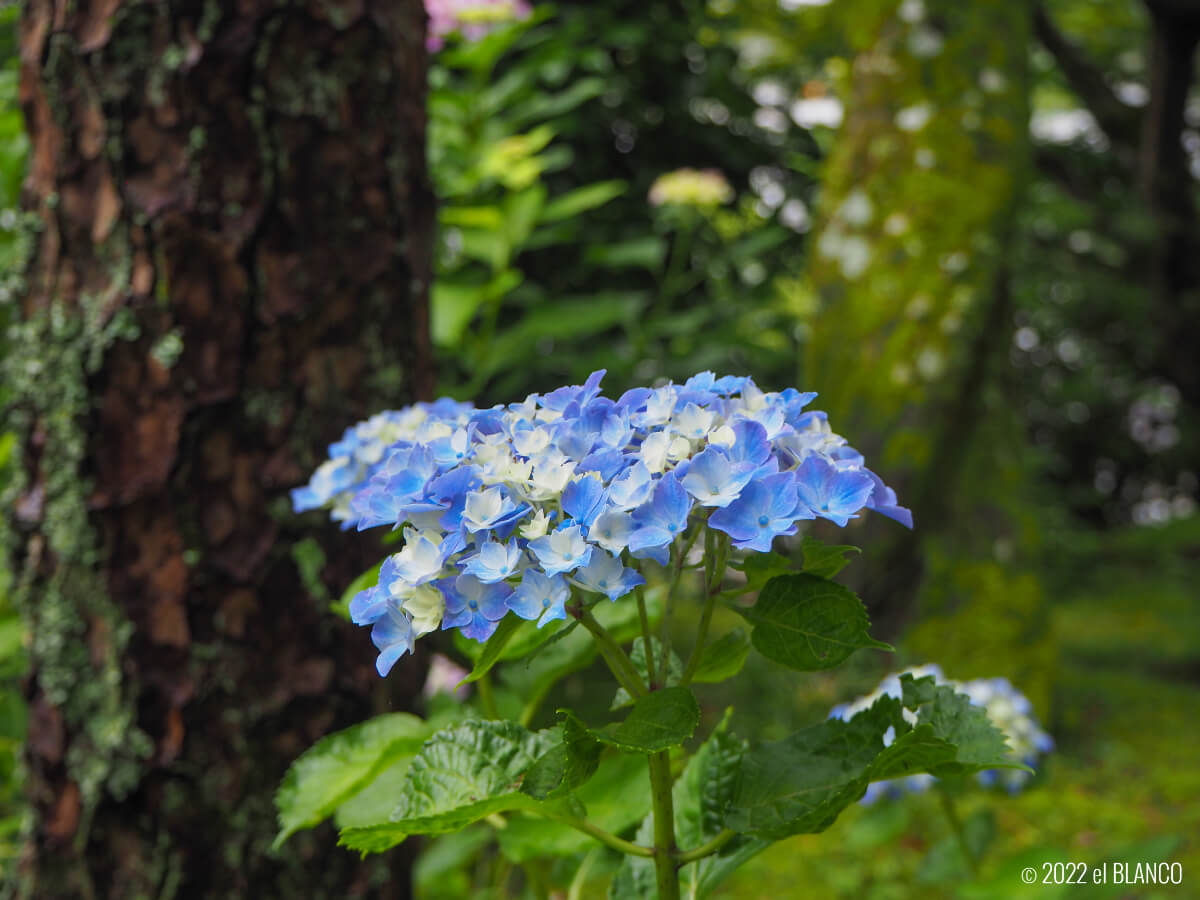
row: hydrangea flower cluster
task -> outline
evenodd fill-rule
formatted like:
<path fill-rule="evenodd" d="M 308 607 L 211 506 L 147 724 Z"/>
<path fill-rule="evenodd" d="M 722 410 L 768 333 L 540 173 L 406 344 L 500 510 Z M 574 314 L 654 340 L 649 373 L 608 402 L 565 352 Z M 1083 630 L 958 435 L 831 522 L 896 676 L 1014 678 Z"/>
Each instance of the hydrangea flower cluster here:
<path fill-rule="evenodd" d="M 600 394 L 601 370 L 581 385 L 569 386 L 513 404 L 483 410 L 446 400 L 381 414 L 347 431 L 307 486 L 292 492 L 297 511 L 327 505 L 343 526 L 403 528 L 404 546 L 382 562 L 378 584 L 356 595 L 349 609 L 355 623 L 371 626 L 381 676 L 426 632 L 451 628 L 484 642 L 508 613 L 543 625 L 564 617 L 573 591 L 619 600 L 645 581 L 638 568 L 646 559 L 666 566 L 672 550 L 701 523 L 728 536 L 735 549 L 767 552 L 776 536 L 797 534 L 799 522 L 822 517 L 843 526 L 866 507 L 911 527 L 911 513 L 830 426 L 824 413 L 806 408 L 816 395 L 797 391 L 762 392 L 750 378 L 701 373 L 683 383 L 632 389 L 614 400 Z"/>
<path fill-rule="evenodd" d="M 689 168 L 682 168 L 658 177 L 649 189 L 648 200 L 654 206 L 672 205 L 707 209 L 722 205 L 730 201 L 734 195 L 733 190 L 723 174 L 715 169 L 697 170 Z"/>
<path fill-rule="evenodd" d="M 469 41 L 479 40 L 498 23 L 527 18 L 531 12 L 530 4 L 524 0 L 425 0 L 425 8 L 429 19 L 426 46 L 429 51 L 434 52 L 443 48 L 447 34 L 458 32 Z"/>
<path fill-rule="evenodd" d="M 1054 749 L 1054 741 L 1040 726 L 1035 717 L 1031 702 L 1005 678 L 979 679 L 961 682 L 946 679 L 940 667 L 934 664 L 928 664 L 888 675 L 873 692 L 833 708 L 829 717 L 845 720 L 868 708 L 881 696 L 902 697 L 901 675 L 910 673 L 915 679 L 933 675 L 937 683 L 953 686 L 958 693 L 965 694 L 973 704 L 983 708 L 994 725 L 1008 736 L 1014 758 L 1033 768 L 1040 756 Z M 929 788 L 937 779 L 932 775 L 918 774 L 884 782 L 873 782 L 860 802 L 870 804 L 884 796 L 894 798 L 907 793 L 919 793 Z M 1015 769 L 984 770 L 975 776 L 985 786 L 1002 785 L 1012 794 L 1021 790 L 1031 776 L 1029 772 Z M 916 724 L 916 715 L 907 709 L 902 712 L 909 723 Z M 889 732 L 884 739 L 887 746 L 894 740 L 894 732 Z"/>

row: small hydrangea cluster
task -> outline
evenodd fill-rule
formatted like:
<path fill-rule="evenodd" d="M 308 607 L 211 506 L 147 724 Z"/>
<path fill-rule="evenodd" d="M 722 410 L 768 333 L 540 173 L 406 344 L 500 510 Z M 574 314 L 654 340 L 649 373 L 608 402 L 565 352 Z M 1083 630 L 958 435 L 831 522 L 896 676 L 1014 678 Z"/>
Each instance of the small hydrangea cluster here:
<path fill-rule="evenodd" d="M 485 642 L 508 612 L 539 625 L 564 617 L 573 590 L 619 600 L 645 581 L 636 566 L 648 559 L 666 566 L 672 549 L 701 523 L 728 536 L 735 549 L 767 552 L 776 536 L 796 534 L 799 522 L 822 517 L 843 526 L 866 507 L 911 527 L 911 514 L 843 438 L 832 432 L 824 413 L 805 409 L 816 395 L 793 390 L 764 393 L 748 378 L 700 373 L 684 383 L 629 390 L 616 400 L 600 395 L 601 370 L 585 382 L 506 406 L 479 409 L 445 400 L 380 415 L 347 431 L 308 485 L 292 493 L 297 510 L 328 505 L 344 526 L 404 528 L 404 547 L 383 561 L 378 584 L 356 595 L 349 610 L 355 623 L 371 626 L 381 675 L 412 647 L 414 639 L 435 629 L 459 628 L 466 637 Z"/>
<path fill-rule="evenodd" d="M 719 206 L 733 199 L 733 191 L 723 174 L 714 169 L 700 170 L 682 168 L 658 177 L 649 189 L 648 200 L 654 206 L 672 205 L 705 209 Z"/>
<path fill-rule="evenodd" d="M 1053 750 L 1054 740 L 1038 725 L 1030 701 L 1005 678 L 978 679 L 964 682 L 947 680 L 939 666 L 930 664 L 888 675 L 873 692 L 848 703 L 835 706 L 829 717 L 845 720 L 868 708 L 881 696 L 890 696 L 899 699 L 902 695 L 900 675 L 909 674 L 916 678 L 933 676 L 938 684 L 952 685 L 958 693 L 965 694 L 973 704 L 983 708 L 994 725 L 1008 736 L 1014 758 L 1033 768 L 1040 756 Z M 871 784 L 861 802 L 868 805 L 883 797 L 898 797 L 905 793 L 917 793 L 928 789 L 937 779 L 932 775 L 918 774 L 903 778 Z M 1027 771 L 1014 769 L 994 770 L 979 772 L 976 779 L 985 786 L 1000 785 L 1012 793 L 1021 790 L 1031 776 Z M 903 710 L 904 719 L 915 725 L 917 720 L 914 712 Z M 894 741 L 894 731 L 890 730 L 884 737 L 885 746 Z"/>
<path fill-rule="evenodd" d="M 531 12 L 531 6 L 524 0 L 425 0 L 425 8 L 429 19 L 426 43 L 428 51 L 435 52 L 443 47 L 447 35 L 457 32 L 470 41 L 478 40 L 499 23 L 527 18 Z"/>

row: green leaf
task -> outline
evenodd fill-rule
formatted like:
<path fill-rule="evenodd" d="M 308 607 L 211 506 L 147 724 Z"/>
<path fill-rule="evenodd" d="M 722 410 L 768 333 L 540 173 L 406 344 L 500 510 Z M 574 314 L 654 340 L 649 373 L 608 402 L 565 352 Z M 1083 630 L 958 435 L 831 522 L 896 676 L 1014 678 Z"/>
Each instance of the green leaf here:
<path fill-rule="evenodd" d="M 523 792 L 539 800 L 561 795 L 578 787 L 588 781 L 596 771 L 603 748 L 601 744 L 569 710 L 560 710 L 562 740 L 535 761 L 526 774 L 521 786 Z"/>
<path fill-rule="evenodd" d="M 867 786 L 866 771 L 883 748 L 882 736 L 891 717 L 880 715 L 876 719 L 861 713 L 849 722 L 832 719 L 802 730 L 780 741 L 764 744 L 748 752 L 743 761 L 741 777 L 726 817 L 726 827 L 760 837 L 780 839 L 792 834 L 818 832 L 830 826 L 841 811 L 862 796 Z"/>
<path fill-rule="evenodd" d="M 499 273 L 507 269 L 511 256 L 512 249 L 505 234 L 500 231 L 485 230 L 478 228 L 460 228 L 459 233 L 461 240 L 461 253 L 465 257 L 483 262 L 495 273 Z"/>
<path fill-rule="evenodd" d="M 809 535 L 805 535 L 802 540 L 803 572 L 825 578 L 833 578 L 851 561 L 845 557 L 850 553 L 861 553 L 860 549 L 851 545 L 829 545 Z"/>
<path fill-rule="evenodd" d="M 331 610 L 345 619 L 349 621 L 349 606 L 354 597 L 360 592 L 378 584 L 380 570 L 382 565 L 382 561 L 354 579 L 342 594 L 338 601 L 331 605 Z"/>
<path fill-rule="evenodd" d="M 431 290 L 431 333 L 435 344 L 440 347 L 457 347 L 479 308 L 489 303 L 497 302 L 521 284 L 523 277 L 520 272 L 508 269 L 498 273 L 494 278 L 482 284 L 458 282 L 443 278 L 436 279 Z"/>
<path fill-rule="evenodd" d="M 790 559 L 774 552 L 763 554 L 754 554 L 745 558 L 743 562 L 733 564 L 733 568 L 743 573 L 746 579 L 744 584 L 721 592 L 717 598 L 723 601 L 733 600 L 745 594 L 759 591 L 774 577 L 795 571 Z"/>
<path fill-rule="evenodd" d="M 515 248 L 521 248 L 529 236 L 542 211 L 546 198 L 546 189 L 541 183 L 536 183 L 527 189 L 512 193 L 504 199 L 504 225 L 510 245 Z"/>
<path fill-rule="evenodd" d="M 667 249 L 667 241 L 655 236 L 646 236 L 619 242 L 591 245 L 585 250 L 585 262 L 596 265 L 614 268 L 644 268 L 654 272 L 661 268 Z"/>
<path fill-rule="evenodd" d="M 292 764 L 275 796 L 280 832 L 273 843 L 277 849 L 295 831 L 315 825 L 333 813 L 338 807 L 400 758 L 416 752 L 434 729 L 429 724 L 414 716 L 402 712 L 380 716 L 323 738 Z"/>
<path fill-rule="evenodd" d="M 418 897 L 457 898 L 471 896 L 470 864 L 492 840 L 494 831 L 488 824 L 481 823 L 467 827 L 461 831 L 436 837 L 427 842 L 413 865 L 413 882 Z"/>
<path fill-rule="evenodd" d="M 717 683 L 734 676 L 741 670 L 748 656 L 751 644 L 749 636 L 743 629 L 736 628 L 707 646 L 703 650 L 692 680 L 701 683 Z"/>
<path fill-rule="evenodd" d="M 557 730 L 533 734 L 512 721 L 471 720 L 435 733 L 424 745 L 410 764 L 405 784 L 389 823 L 341 830 L 339 845 L 365 852 L 381 852 L 401 843 L 408 834 L 436 834 L 454 831 L 498 811 L 536 807 L 537 801 L 519 790 L 525 772 L 558 738 Z"/>
<path fill-rule="evenodd" d="M 843 662 L 851 653 L 860 648 L 894 649 L 889 645 L 875 640 L 868 635 L 869 620 L 865 609 L 856 595 L 841 585 L 809 574 L 793 574 L 774 577 L 762 590 L 754 606 L 744 611 L 743 615 L 754 624 L 752 645 L 767 658 L 798 671 L 813 671 L 831 668 Z"/>
<path fill-rule="evenodd" d="M 689 763 L 673 790 L 680 847 L 692 849 L 716 837 L 725 828 L 725 813 L 736 791 L 746 744 L 727 731 L 732 710 L 727 710 L 721 723 Z M 739 835 L 723 846 L 718 853 L 686 866 L 679 872 L 685 897 L 696 898 L 707 896 L 729 875 L 749 859 L 769 846 L 771 841 L 746 835 Z"/>
<path fill-rule="evenodd" d="M 630 657 L 634 666 L 647 684 L 651 682 L 646 656 L 644 639 L 639 636 L 634 642 Z M 677 684 L 682 674 L 682 664 L 677 654 L 671 651 L 668 659 L 667 686 Z M 622 686 L 617 689 L 610 710 L 618 709 L 631 703 L 633 698 Z M 661 646 L 659 640 L 655 637 L 651 637 L 652 656 L 655 661 L 656 672 L 661 653 Z"/>
<path fill-rule="evenodd" d="M 484 362 L 480 364 L 481 374 L 486 375 L 518 362 L 526 362 L 540 341 L 547 338 L 577 340 L 600 333 L 615 326 L 632 321 L 644 303 L 646 295 L 636 292 L 598 292 L 584 299 L 570 299 L 540 305 L 523 316 L 519 323 L 496 337 Z"/>
<path fill-rule="evenodd" d="M 605 730 L 586 729 L 595 739 L 628 752 L 651 754 L 679 745 L 690 738 L 699 722 L 700 709 L 693 695 L 686 687 L 671 687 L 649 693 L 636 701 L 625 720 Z"/>
<path fill-rule="evenodd" d="M 1003 733 L 995 726 L 982 708 L 971 703 L 967 696 L 956 692 L 952 685 L 937 685 L 932 677 L 917 679 L 907 674 L 901 676 L 904 707 L 918 712 L 918 723 L 906 733 L 904 719 L 896 728 L 897 738 L 885 753 L 892 755 L 886 762 L 882 761 L 872 770 L 872 781 L 898 774 L 908 774 L 913 765 L 920 766 L 922 771 L 941 776 L 964 775 L 991 768 L 1028 768 L 1013 761 Z M 881 771 L 885 765 L 889 767 L 886 775 Z M 911 743 L 913 750 L 904 750 Z"/>
<path fill-rule="evenodd" d="M 932 678 L 916 680 L 902 676 L 903 700 L 885 695 L 847 722 L 835 718 L 802 730 L 781 741 L 758 746 L 744 757 L 740 781 L 726 816 L 726 827 L 761 837 L 778 839 L 792 834 L 817 832 L 829 827 L 843 809 L 863 796 L 869 783 L 923 772 L 937 776 L 963 775 L 991 768 L 1020 767 L 1011 760 L 1004 737 L 990 722 L 985 711 L 947 685 L 936 686 Z M 917 723 L 913 726 L 904 716 L 905 709 L 917 712 Z M 895 736 L 886 748 L 883 739 L 889 731 Z"/>
<path fill-rule="evenodd" d="M 404 787 L 410 763 L 415 752 L 400 757 L 340 805 L 334 813 L 334 823 L 338 829 L 368 826 L 387 822 Z"/>
<path fill-rule="evenodd" d="M 439 211 L 440 225 L 460 226 L 490 229 L 499 229 L 503 224 L 504 219 L 500 209 L 495 206 L 467 206 L 445 205 Z"/>
<path fill-rule="evenodd" d="M 544 222 L 554 222 L 572 218 L 592 209 L 603 205 L 623 194 L 628 186 L 624 181 L 612 180 L 587 185 L 568 192 L 548 202 L 542 210 L 540 220 Z"/>
<path fill-rule="evenodd" d="M 483 677 L 500 659 L 505 648 L 517 632 L 527 622 L 514 615 L 506 615 L 500 620 L 495 631 L 485 644 L 471 671 L 459 684 L 472 683 Z"/>

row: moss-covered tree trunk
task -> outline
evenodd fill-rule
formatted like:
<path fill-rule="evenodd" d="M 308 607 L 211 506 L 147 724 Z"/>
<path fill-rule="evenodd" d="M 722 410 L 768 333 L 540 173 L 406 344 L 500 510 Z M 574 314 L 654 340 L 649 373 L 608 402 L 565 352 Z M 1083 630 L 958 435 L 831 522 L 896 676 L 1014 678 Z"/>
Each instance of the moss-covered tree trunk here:
<path fill-rule="evenodd" d="M 33 145 L 26 200 L 42 222 L 5 376 L 17 399 L 9 415 L 21 438 L 21 478 L 6 505 L 8 547 L 33 635 L 27 785 L 34 821 L 18 876 L 22 894 L 40 897 L 309 897 L 408 893 L 401 865 L 368 866 L 335 846 L 332 831 L 298 837 L 273 855 L 273 792 L 289 762 L 321 734 L 364 718 L 381 699 L 366 635 L 326 613 L 327 596 L 367 565 L 356 548 L 313 516 L 300 523 L 290 512 L 286 491 L 304 480 L 328 441 L 363 414 L 425 395 L 432 380 L 425 342 L 432 206 L 424 168 L 424 27 L 421 0 L 244 0 L 240 3 L 31 0 L 23 14 L 21 96 Z M 413 668 L 400 673 L 399 706 L 417 679 Z"/>

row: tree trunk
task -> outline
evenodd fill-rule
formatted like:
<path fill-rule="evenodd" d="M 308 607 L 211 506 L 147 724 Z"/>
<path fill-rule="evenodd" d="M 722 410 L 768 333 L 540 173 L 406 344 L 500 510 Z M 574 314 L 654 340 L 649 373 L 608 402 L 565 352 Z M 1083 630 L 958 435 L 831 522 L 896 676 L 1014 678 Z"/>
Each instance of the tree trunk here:
<path fill-rule="evenodd" d="M 328 597 L 369 564 L 359 540 L 343 540 L 316 516 L 292 516 L 286 490 L 305 480 L 329 440 L 370 411 L 428 395 L 432 381 L 426 334 L 432 206 L 424 166 L 424 16 L 420 0 L 245 0 L 239 3 L 30 0 L 21 25 L 21 97 L 32 141 L 26 200 L 43 222 L 5 375 L 15 395 L 10 424 L 20 433 L 22 479 L 5 506 L 18 589 L 33 634 L 27 788 L 35 819 L 18 875 L 18 894 L 42 897 L 292 897 L 408 895 L 403 863 L 364 862 L 336 847 L 331 830 L 295 837 L 277 854 L 269 850 L 275 829 L 272 795 L 290 761 L 322 734 L 367 717 L 378 685 L 367 635 L 327 614 Z M 394 677 L 404 704 L 420 679 L 411 663 Z"/>

